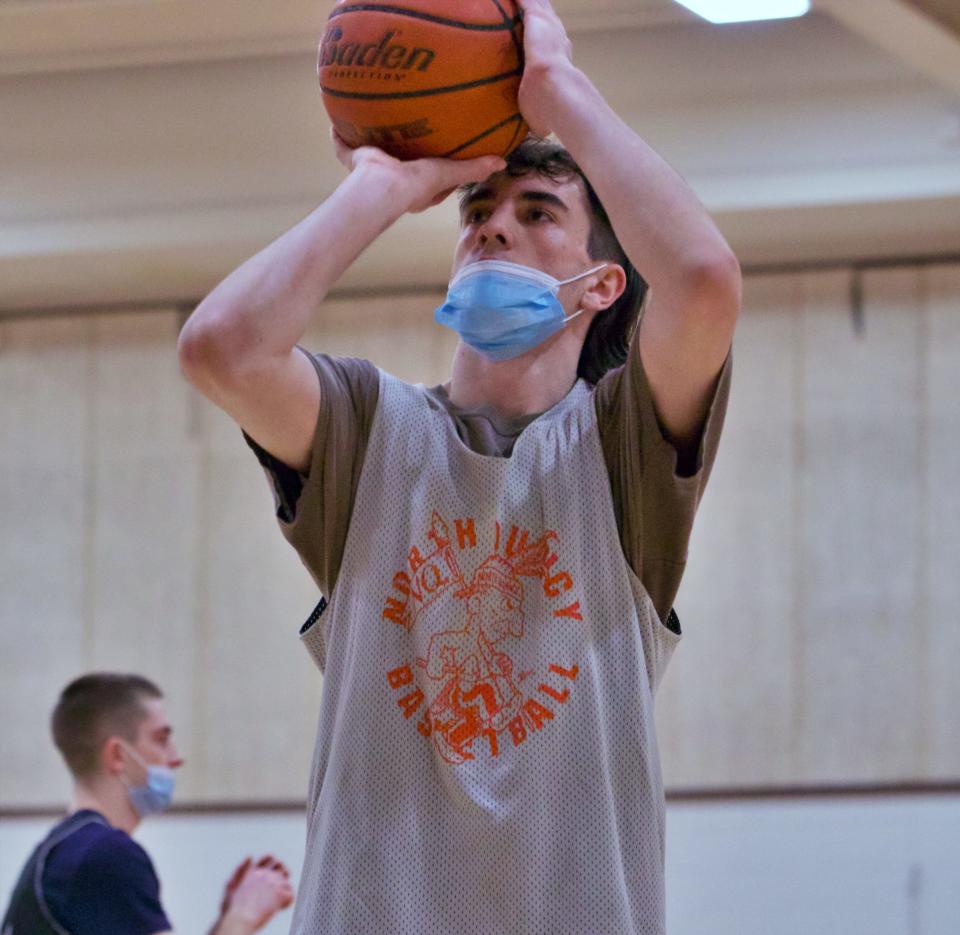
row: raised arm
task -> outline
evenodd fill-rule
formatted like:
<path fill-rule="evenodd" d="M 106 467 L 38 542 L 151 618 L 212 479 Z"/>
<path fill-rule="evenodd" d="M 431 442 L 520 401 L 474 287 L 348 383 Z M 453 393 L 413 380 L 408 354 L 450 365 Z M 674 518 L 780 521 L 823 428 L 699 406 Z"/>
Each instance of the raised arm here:
<path fill-rule="evenodd" d="M 518 0 L 524 11 L 526 64 L 520 91 L 520 108 L 536 133 L 554 132 L 591 181 L 629 258 L 650 286 L 650 295 L 639 333 L 639 351 L 650 385 L 660 424 L 682 456 L 697 444 L 715 381 L 729 351 L 740 304 L 741 282 L 738 261 L 686 182 L 615 114 L 587 77 L 572 64 L 570 43 L 548 0 Z"/>
<path fill-rule="evenodd" d="M 181 368 L 190 382 L 227 413 L 268 451 L 289 466 L 302 471 L 307 469 L 320 401 L 319 381 L 310 362 L 296 350 L 316 309 L 336 281 L 372 241 L 406 212 L 416 212 L 438 203 L 459 185 L 485 177 L 504 165 L 498 157 L 460 161 L 428 159 L 400 162 L 371 147 L 350 150 L 334 137 L 338 156 L 351 172 L 323 205 L 232 273 L 203 300 L 182 329 L 178 346 Z"/>

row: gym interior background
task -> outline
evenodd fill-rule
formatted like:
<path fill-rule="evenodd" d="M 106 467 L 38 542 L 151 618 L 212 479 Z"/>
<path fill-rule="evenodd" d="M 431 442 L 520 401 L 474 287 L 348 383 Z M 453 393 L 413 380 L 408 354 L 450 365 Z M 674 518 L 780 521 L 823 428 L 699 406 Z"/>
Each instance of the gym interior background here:
<path fill-rule="evenodd" d="M 676 608 L 686 633 L 658 695 L 659 732 L 668 798 L 668 907 L 671 935 L 793 935 L 948 935 L 960 909 L 960 573 L 960 8 L 951 0 L 827 0 L 800 20 L 712 28 L 669 0 L 555 0 L 574 41 L 574 54 L 616 109 L 688 179 L 733 245 L 747 274 L 729 418 Z M 211 923 L 221 884 L 240 856 L 269 849 L 297 869 L 302 855 L 304 802 L 321 679 L 296 635 L 319 595 L 275 527 L 270 492 L 237 430 L 178 375 L 176 333 L 192 307 L 223 275 L 313 208 L 343 176 L 332 154 L 315 76 L 315 48 L 331 3 L 300 0 L 163 0 L 20 0 L 0 6 L 0 696 L 0 899 L 4 904 L 27 851 L 63 808 L 69 783 L 49 739 L 47 719 L 60 687 L 91 668 L 141 671 L 164 687 L 185 760 L 174 815 L 147 822 L 137 834 L 155 857 L 168 910 L 179 932 L 203 931 Z M 307 347 L 368 358 L 404 378 L 429 383 L 444 381 L 453 341 L 431 322 L 449 273 L 457 214 L 452 204 L 402 221 L 368 252 L 318 311 Z M 265 931 L 286 931 L 286 913 Z"/>

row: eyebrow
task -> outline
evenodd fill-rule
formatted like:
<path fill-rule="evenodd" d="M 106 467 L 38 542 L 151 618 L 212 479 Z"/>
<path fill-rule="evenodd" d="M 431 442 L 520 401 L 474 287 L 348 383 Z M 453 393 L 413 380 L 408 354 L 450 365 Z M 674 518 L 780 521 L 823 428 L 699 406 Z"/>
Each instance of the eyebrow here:
<path fill-rule="evenodd" d="M 555 194 L 541 190 L 526 190 L 519 193 L 519 198 L 522 202 L 531 203 L 547 204 L 566 212 L 570 211 L 567 204 Z M 472 190 L 464 199 L 460 207 L 461 217 L 467 213 L 470 208 L 478 202 L 494 200 L 495 192 L 491 187 L 483 186 Z"/>

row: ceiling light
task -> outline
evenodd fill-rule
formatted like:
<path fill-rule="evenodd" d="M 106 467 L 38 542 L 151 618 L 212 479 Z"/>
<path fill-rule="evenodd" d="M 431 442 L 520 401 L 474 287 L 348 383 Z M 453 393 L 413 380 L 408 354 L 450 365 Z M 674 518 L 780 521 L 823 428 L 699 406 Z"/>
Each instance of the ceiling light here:
<path fill-rule="evenodd" d="M 680 4 L 700 16 L 715 24 L 800 17 L 810 11 L 810 0 L 675 0 Z"/>

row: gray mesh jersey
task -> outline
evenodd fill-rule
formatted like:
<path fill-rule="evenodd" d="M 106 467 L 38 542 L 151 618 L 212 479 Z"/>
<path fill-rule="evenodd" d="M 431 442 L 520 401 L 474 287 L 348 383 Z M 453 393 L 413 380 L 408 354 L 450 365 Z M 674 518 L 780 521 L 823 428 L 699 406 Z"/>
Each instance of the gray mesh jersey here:
<path fill-rule="evenodd" d="M 480 456 L 463 445 L 449 416 L 426 391 L 381 373 L 379 396 L 341 566 L 328 608 L 305 633 L 304 643 L 325 674 L 308 807 L 307 848 L 292 928 L 293 933 L 437 935 L 660 933 L 664 930 L 664 803 L 653 716 L 653 694 L 679 636 L 663 625 L 622 551 L 590 387 L 580 381 L 560 403 L 523 429 L 509 458 Z"/>

